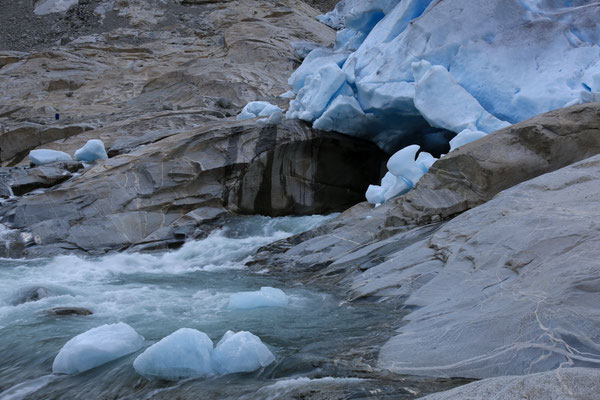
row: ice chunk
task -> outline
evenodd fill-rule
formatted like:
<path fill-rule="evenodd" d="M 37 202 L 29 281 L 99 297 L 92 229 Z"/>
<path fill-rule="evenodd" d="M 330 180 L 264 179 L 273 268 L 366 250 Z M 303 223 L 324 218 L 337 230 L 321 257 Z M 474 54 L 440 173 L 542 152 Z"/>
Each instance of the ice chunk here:
<path fill-rule="evenodd" d="M 213 360 L 215 368 L 221 373 L 251 372 L 267 366 L 275 360 L 274 356 L 264 343 L 256 336 L 249 332 L 243 331 L 235 333 L 228 331 L 219 342 L 213 352 Z"/>
<path fill-rule="evenodd" d="M 381 204 L 385 202 L 385 195 L 384 197 L 385 192 L 381 186 L 373 185 L 369 185 L 365 195 L 368 202 L 372 204 Z"/>
<path fill-rule="evenodd" d="M 292 91 L 288 91 L 278 96 L 281 98 L 288 99 L 292 99 L 296 97 L 296 94 Z"/>
<path fill-rule="evenodd" d="M 73 161 L 70 155 L 64 152 L 54 150 L 44 149 L 39 149 L 30 151 L 29 156 L 31 162 L 36 165 L 42 165 L 62 161 Z"/>
<path fill-rule="evenodd" d="M 370 31 L 377 22 L 383 18 L 385 14 L 391 11 L 401 0 L 343 0 L 338 3 L 334 9 L 326 14 L 316 17 L 319 21 L 335 29 L 340 29 L 345 26 L 356 31 Z"/>
<path fill-rule="evenodd" d="M 462 131 L 455 137 L 450 141 L 450 147 L 451 145 L 450 152 L 461 146 L 479 139 L 483 137 L 487 136 L 487 133 L 475 130 L 475 131 L 470 129 L 466 129 Z"/>
<path fill-rule="evenodd" d="M 411 182 L 400 176 L 396 176 L 394 184 L 390 188 L 386 190 L 384 196 L 385 202 L 395 197 L 405 194 L 411 190 L 415 186 Z"/>
<path fill-rule="evenodd" d="M 510 125 L 506 121 L 501 121 L 486 111 L 473 96 L 457 83 L 445 67 L 437 65 L 426 68 L 424 63 L 414 63 L 415 79 L 420 77 L 416 85 L 414 103 L 416 107 L 431 126 L 442 128 L 456 132 L 460 132 L 469 127 L 474 127 L 482 131 L 489 133 Z"/>
<path fill-rule="evenodd" d="M 88 162 L 92 162 L 101 159 L 108 159 L 104 144 L 101 140 L 97 139 L 91 139 L 86 142 L 86 144 L 75 152 L 75 159 L 81 161 Z"/>
<path fill-rule="evenodd" d="M 232 309 L 249 309 L 263 307 L 282 307 L 288 305 L 288 296 L 280 289 L 269 287 L 262 287 L 260 291 L 250 292 L 243 292 L 235 293 L 230 296 L 228 307 Z"/>
<path fill-rule="evenodd" d="M 424 152 L 420 152 L 416 160 L 417 165 L 420 167 L 423 172 L 423 173 L 427 173 L 430 168 L 437 160 L 437 158 L 433 157 L 430 153 Z"/>
<path fill-rule="evenodd" d="M 316 72 L 321 67 L 330 63 L 334 63 L 341 67 L 346 60 L 349 53 L 334 53 L 331 49 L 319 48 L 310 52 L 300 67 L 292 74 L 288 80 L 289 85 L 295 93 L 299 93 L 299 91 L 305 84 L 305 79 Z"/>
<path fill-rule="evenodd" d="M 395 153 L 388 161 L 387 166 L 388 170 L 394 175 L 398 177 L 402 177 L 414 186 L 419 179 L 423 176 L 424 172 L 416 162 L 416 155 L 420 148 L 418 145 L 410 145 Z"/>
<path fill-rule="evenodd" d="M 364 113 L 357 100 L 351 96 L 339 96 L 334 100 L 323 114 L 314 122 L 313 127 L 324 131 L 335 131 L 349 133 L 360 133 L 369 119 L 369 116 Z"/>
<path fill-rule="evenodd" d="M 263 101 L 254 101 L 248 103 L 243 109 L 241 113 L 237 116 L 237 120 L 241 120 L 254 118 L 259 117 L 270 117 L 273 113 L 282 111 L 280 108 L 270 103 Z"/>
<path fill-rule="evenodd" d="M 306 76 L 305 87 L 298 94 L 295 100 L 290 101 L 289 118 L 297 118 L 305 120 L 312 121 L 321 116 L 325 110 L 330 100 L 333 96 L 342 86 L 345 82 L 346 76 L 336 63 L 330 62 L 320 67 L 313 75 Z"/>
<path fill-rule="evenodd" d="M 148 348 L 136 358 L 133 364 L 136 371 L 142 376 L 167 380 L 175 380 L 208 376 L 214 374 L 211 356 L 213 349 L 213 342 L 206 334 L 197 330 L 188 328 L 182 328 L 162 339 Z"/>
<path fill-rule="evenodd" d="M 122 322 L 116 324 L 104 325 L 91 329 L 69 340 L 62 348 L 59 352 L 54 361 L 52 369 L 53 373 L 76 374 L 96 367 L 136 351 L 142 347 L 144 338 L 140 335 L 130 326 Z"/>
<path fill-rule="evenodd" d="M 295 42 L 290 42 L 290 46 L 298 58 L 302 60 L 305 59 L 308 54 L 312 51 L 323 46 L 316 43 L 305 41 L 293 41 Z"/>
<path fill-rule="evenodd" d="M 415 160 L 415 158 L 420 148 L 418 145 L 412 145 L 404 148 L 393 155 L 388 161 L 387 165 L 388 171 L 382 180 L 381 186 L 370 185 L 365 195 L 369 203 L 374 204 L 380 204 L 390 199 L 406 193 L 414 188 L 414 187 L 420 179 L 429 169 L 437 159 L 427 152 L 421 152 Z"/>
<path fill-rule="evenodd" d="M 73 6 L 78 4 L 78 0 L 43 0 L 37 4 L 33 12 L 37 15 L 44 15 L 52 13 L 61 12 L 65 12 Z"/>
<path fill-rule="evenodd" d="M 336 51 L 356 51 L 364 41 L 368 35 L 364 32 L 358 32 L 353 30 L 347 29 L 343 29 L 338 31 L 336 35 L 336 42 L 335 47 Z"/>

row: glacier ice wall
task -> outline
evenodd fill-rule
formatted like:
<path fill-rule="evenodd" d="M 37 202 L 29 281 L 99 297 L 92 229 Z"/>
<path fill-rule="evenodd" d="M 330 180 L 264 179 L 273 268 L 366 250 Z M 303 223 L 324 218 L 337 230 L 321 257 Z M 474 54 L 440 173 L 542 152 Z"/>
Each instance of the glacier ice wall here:
<path fill-rule="evenodd" d="M 336 131 L 369 139 L 390 153 L 410 144 L 417 144 L 430 153 L 442 153 L 453 135 L 465 131 L 463 137 L 475 132 L 481 135 L 550 110 L 573 104 L 600 100 L 600 31 L 596 28 L 600 17 L 600 1 L 534 0 L 374 0 L 370 1 L 344 0 L 332 12 L 320 17 L 321 21 L 339 29 L 335 49 L 314 49 L 290 78 L 289 84 L 298 97 L 290 102 L 287 118 L 298 118 L 313 122 L 315 128 Z"/>

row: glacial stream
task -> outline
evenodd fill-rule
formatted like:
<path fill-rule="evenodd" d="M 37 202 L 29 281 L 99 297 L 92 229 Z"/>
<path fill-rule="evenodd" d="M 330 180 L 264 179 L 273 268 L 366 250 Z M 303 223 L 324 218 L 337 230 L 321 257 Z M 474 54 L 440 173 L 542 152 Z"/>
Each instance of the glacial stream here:
<path fill-rule="evenodd" d="M 316 227 L 331 217 L 312 216 L 278 218 L 250 217 L 237 220 L 203 240 L 186 243 L 180 250 L 158 254 L 123 253 L 92 259 L 68 255 L 48 259 L 26 260 L 0 260 L 0 399 L 261 399 L 305 398 L 336 399 L 383 398 L 409 399 L 455 386 L 456 382 L 392 376 L 376 371 L 377 349 L 393 332 L 393 325 L 403 316 L 400 310 L 395 317 L 390 317 L 390 308 L 376 302 L 348 304 L 326 288 L 310 287 L 297 282 L 285 281 L 247 270 L 244 263 L 259 247 L 279 239 Z M 139 376 L 132 366 L 133 360 L 147 347 L 182 327 L 198 329 L 206 334 L 216 343 L 226 331 L 249 331 L 261 338 L 276 357 L 276 361 L 264 369 L 251 373 L 226 375 L 205 379 L 191 379 L 177 382 L 153 381 Z M 139 351 L 77 375 L 52 375 L 52 362 L 62 346 L 71 338 L 94 327 L 123 321 L 145 337 L 144 347 Z M 259 290 L 263 285 L 282 289 L 290 298 L 288 306 L 231 311 L 227 306 L 230 295 L 237 292 Z M 47 311 L 56 307 L 81 307 L 94 311 L 92 316 L 56 316 Z"/>

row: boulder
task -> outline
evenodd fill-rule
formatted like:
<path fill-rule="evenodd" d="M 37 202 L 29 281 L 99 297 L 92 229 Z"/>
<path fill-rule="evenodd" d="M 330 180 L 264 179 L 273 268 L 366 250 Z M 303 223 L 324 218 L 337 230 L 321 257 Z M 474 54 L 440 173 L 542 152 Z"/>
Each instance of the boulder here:
<path fill-rule="evenodd" d="M 86 308 L 74 307 L 58 307 L 47 310 L 48 314 L 59 316 L 70 316 L 74 315 L 83 316 L 92 315 L 93 313 L 92 311 Z"/>

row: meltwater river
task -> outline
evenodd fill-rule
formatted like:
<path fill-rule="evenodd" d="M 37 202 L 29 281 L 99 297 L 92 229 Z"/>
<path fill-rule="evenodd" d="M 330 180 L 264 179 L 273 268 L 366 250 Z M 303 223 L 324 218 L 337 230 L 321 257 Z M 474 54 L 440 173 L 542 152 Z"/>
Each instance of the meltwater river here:
<path fill-rule="evenodd" d="M 276 218 L 258 217 L 239 218 L 203 240 L 186 243 L 180 250 L 158 254 L 124 253 L 89 259 L 68 255 L 48 259 L 26 260 L 0 259 L 0 399 L 249 399 L 317 398 L 322 399 L 411 398 L 454 385 L 449 382 L 388 376 L 375 371 L 377 349 L 392 332 L 392 322 L 401 319 L 390 317 L 390 309 L 377 303 L 348 304 L 323 288 L 311 287 L 247 270 L 243 264 L 260 246 L 313 228 L 333 217 L 309 216 Z M 132 366 L 133 360 L 147 347 L 182 327 L 203 331 L 216 343 L 227 330 L 251 332 L 261 338 L 277 359 L 269 366 L 253 373 L 225 375 L 207 379 L 192 379 L 176 382 L 148 380 L 138 375 Z M 146 339 L 140 351 L 76 375 L 52 375 L 52 362 L 62 346 L 71 338 L 92 328 L 121 321 L 127 323 Z M 263 285 L 282 289 L 291 299 L 287 306 L 231 311 L 227 306 L 230 295 L 237 292 L 259 290 Z M 94 311 L 90 316 L 56 316 L 47 312 L 56 307 L 82 307 Z M 25 293 L 39 287 L 40 299 L 25 299 Z"/>

